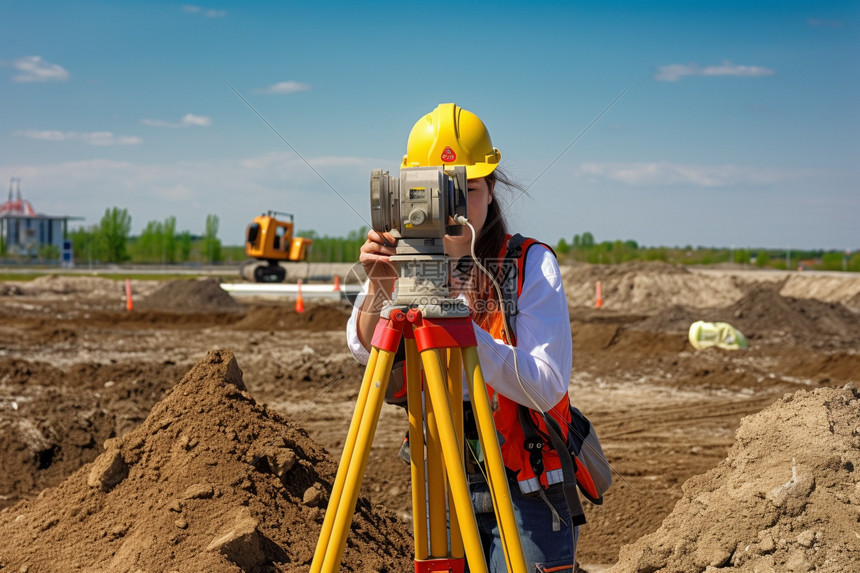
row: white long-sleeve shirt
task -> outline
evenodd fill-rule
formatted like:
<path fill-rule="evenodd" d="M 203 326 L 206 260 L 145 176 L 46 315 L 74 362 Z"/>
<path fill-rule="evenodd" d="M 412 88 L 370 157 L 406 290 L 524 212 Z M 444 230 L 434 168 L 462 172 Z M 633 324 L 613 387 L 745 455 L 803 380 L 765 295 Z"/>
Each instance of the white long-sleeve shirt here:
<path fill-rule="evenodd" d="M 516 334 L 517 346 L 512 348 L 474 324 L 479 358 L 485 382 L 503 395 L 530 408 L 536 408 L 535 401 L 542 411 L 551 408 L 567 393 L 572 367 L 572 343 L 568 308 L 558 265 L 554 255 L 543 246 L 534 245 L 526 259 L 523 287 L 517 302 Z M 354 357 L 361 363 L 366 364 L 370 354 L 359 341 L 356 328 L 358 312 L 364 300 L 367 284 L 357 299 L 347 327 L 347 343 Z M 522 385 L 518 382 L 514 367 L 514 353 L 516 353 L 519 375 Z M 464 383 L 464 395 L 468 391 Z"/>

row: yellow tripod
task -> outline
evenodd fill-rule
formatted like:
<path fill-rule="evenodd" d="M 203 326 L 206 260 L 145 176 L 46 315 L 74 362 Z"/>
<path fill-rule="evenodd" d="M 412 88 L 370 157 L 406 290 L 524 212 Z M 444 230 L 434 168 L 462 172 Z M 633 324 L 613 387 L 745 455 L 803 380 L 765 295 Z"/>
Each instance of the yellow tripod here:
<path fill-rule="evenodd" d="M 463 572 L 465 557 L 473 573 L 487 573 L 487 567 L 467 484 L 463 451 L 462 373 L 464 369 L 495 512 L 509 573 L 523 573 L 527 571 L 489 401 L 478 357 L 473 324 L 462 301 L 448 298 L 428 304 L 399 304 L 394 304 L 384 309 L 372 340 L 371 351 L 311 567 L 311 573 L 334 573 L 338 570 L 393 363 L 395 354 L 402 338 L 405 346 L 416 573 Z M 421 291 L 423 280 L 404 279 L 401 272 L 401 280 Z M 422 366 L 425 382 L 422 395 L 421 376 Z"/>

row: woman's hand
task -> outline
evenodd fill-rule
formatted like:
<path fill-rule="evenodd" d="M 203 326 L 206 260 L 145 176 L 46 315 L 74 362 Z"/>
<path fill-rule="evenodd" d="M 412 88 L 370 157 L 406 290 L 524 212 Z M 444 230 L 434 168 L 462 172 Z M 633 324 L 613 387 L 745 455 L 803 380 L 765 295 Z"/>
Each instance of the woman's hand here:
<path fill-rule="evenodd" d="M 396 239 L 389 233 L 380 233 L 371 229 L 368 233 L 366 242 L 361 246 L 359 259 L 369 279 L 367 294 L 359 310 L 356 325 L 359 340 L 365 348 L 370 349 L 371 341 L 383 307 L 391 301 L 398 273 L 396 266 L 390 261 L 390 257 L 396 253 L 395 249 Z"/>
<path fill-rule="evenodd" d="M 362 265 L 368 277 L 373 282 L 381 280 L 397 278 L 397 269 L 390 261 L 390 256 L 396 254 L 395 247 L 397 239 L 388 232 L 381 233 L 372 229 L 367 232 L 367 239 L 360 249 L 359 261 Z"/>

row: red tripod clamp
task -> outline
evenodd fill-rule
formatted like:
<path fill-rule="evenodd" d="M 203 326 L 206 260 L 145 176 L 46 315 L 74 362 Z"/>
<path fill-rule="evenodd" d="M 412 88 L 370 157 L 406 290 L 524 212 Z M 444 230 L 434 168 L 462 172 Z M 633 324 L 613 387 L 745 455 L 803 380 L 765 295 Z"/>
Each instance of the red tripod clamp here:
<path fill-rule="evenodd" d="M 469 317 L 465 317 L 430 319 L 423 317 L 419 309 L 410 309 L 405 317 L 413 326 L 416 343 L 419 351 L 430 349 L 448 348 L 457 347 L 463 348 L 477 345 L 477 340 L 474 331 L 473 323 Z"/>
<path fill-rule="evenodd" d="M 390 312 L 388 319 L 380 318 L 375 329 L 371 345 L 376 348 L 393 353 L 397 351 L 402 336 L 403 336 L 407 320 L 407 316 L 401 309 L 395 309 Z"/>
<path fill-rule="evenodd" d="M 415 559 L 415 573 L 463 573 L 465 569 L 465 562 L 464 558 L 431 558 L 423 560 Z"/>

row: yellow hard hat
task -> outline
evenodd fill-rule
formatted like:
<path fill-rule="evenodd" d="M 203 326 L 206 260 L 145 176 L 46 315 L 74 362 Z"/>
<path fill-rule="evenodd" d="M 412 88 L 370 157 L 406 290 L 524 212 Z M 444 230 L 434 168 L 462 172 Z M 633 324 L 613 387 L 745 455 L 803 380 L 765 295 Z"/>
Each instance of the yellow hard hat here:
<path fill-rule="evenodd" d="M 446 103 L 438 106 L 430 113 L 421 118 L 411 130 L 407 144 L 407 154 L 403 157 L 402 168 L 424 166 L 465 166 L 468 179 L 482 178 L 492 173 L 500 161 L 501 155 L 500 151 L 493 147 L 489 134 L 483 122 L 474 114 L 452 103 Z"/>

